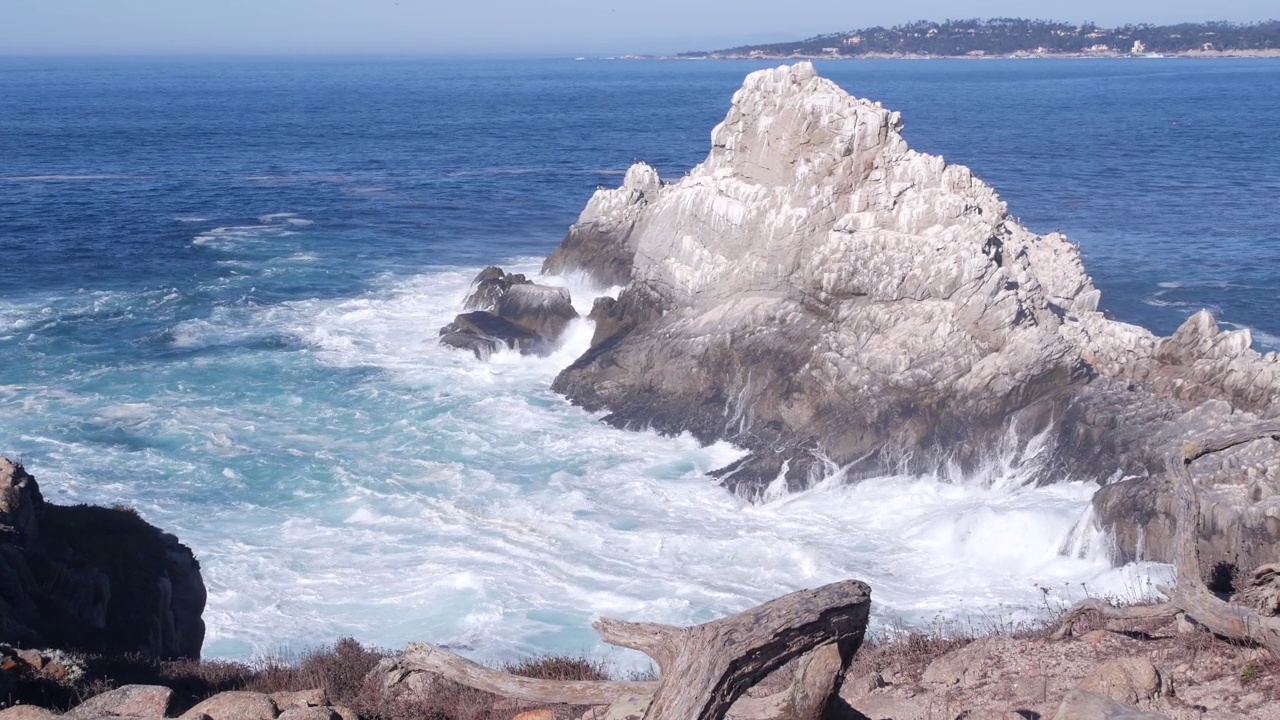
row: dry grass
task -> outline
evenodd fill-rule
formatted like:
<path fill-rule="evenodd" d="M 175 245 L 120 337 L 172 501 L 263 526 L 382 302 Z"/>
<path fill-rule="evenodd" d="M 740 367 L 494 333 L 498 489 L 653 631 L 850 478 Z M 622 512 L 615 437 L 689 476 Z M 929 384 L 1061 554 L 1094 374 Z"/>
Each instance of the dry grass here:
<path fill-rule="evenodd" d="M 432 681 L 424 694 L 384 688 L 381 682 L 369 675 L 379 662 L 393 654 L 346 637 L 331 645 L 313 648 L 298 654 L 280 653 L 248 663 L 212 660 L 152 662 L 137 656 L 84 656 L 85 675 L 70 683 L 47 678 L 0 675 L 0 708 L 15 704 L 31 704 L 63 712 L 93 696 L 127 684 L 166 685 L 175 691 L 175 710 L 179 713 L 220 692 L 240 690 L 268 693 L 323 689 L 330 703 L 349 707 L 368 720 L 506 720 L 528 707 L 447 681 Z M 500 669 L 517 675 L 554 680 L 612 680 L 610 669 L 604 662 L 569 656 L 550 656 L 504 664 Z M 587 708 L 565 706 L 554 709 L 563 717 L 579 717 Z"/>

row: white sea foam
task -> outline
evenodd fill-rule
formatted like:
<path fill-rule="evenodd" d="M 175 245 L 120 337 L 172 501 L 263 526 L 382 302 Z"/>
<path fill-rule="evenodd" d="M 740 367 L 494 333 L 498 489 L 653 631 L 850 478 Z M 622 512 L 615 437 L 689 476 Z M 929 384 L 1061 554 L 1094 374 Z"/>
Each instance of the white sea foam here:
<path fill-rule="evenodd" d="M 384 279 L 362 297 L 219 308 L 203 319 L 175 322 L 166 335 L 175 349 L 229 348 L 217 353 L 192 353 L 154 370 L 148 394 L 126 401 L 96 394 L 59 398 L 51 388 L 0 395 L 9 410 L 32 399 L 29 412 L 71 414 L 84 419 L 78 441 L 64 441 L 55 433 L 37 439 L 50 464 L 41 470 L 42 485 L 56 501 L 128 502 L 197 549 L 209 589 L 207 656 L 235 658 L 349 635 L 390 647 L 418 640 L 451 644 L 488 660 L 539 651 L 605 652 L 589 625 L 599 615 L 678 623 L 702 622 L 794 590 L 854 576 L 873 585 L 875 623 L 927 624 L 943 618 L 1014 622 L 1041 612 L 1047 587 L 1051 603 L 1092 594 L 1142 595 L 1160 566 L 1109 567 L 1107 544 L 1088 516 L 1092 482 L 1033 485 L 1036 451 L 995 453 L 983 472 L 967 477 L 945 467 L 937 475 L 881 477 L 850 485 L 835 475 L 810 490 L 751 506 L 721 489 L 704 474 L 741 456 L 733 446 L 612 429 L 548 390 L 556 374 L 587 348 L 593 327 L 584 319 L 571 324 L 564 347 L 547 359 L 500 352 L 488 362 L 439 346 L 436 330 L 458 312 L 476 267 Z M 574 278 L 548 278 L 570 288 L 579 311 L 589 310 L 594 295 Z M 261 339 L 288 339 L 288 353 L 261 349 Z M 507 269 L 534 275 L 538 265 L 522 260 Z M 644 662 L 626 653 L 609 656 L 624 665 Z"/>

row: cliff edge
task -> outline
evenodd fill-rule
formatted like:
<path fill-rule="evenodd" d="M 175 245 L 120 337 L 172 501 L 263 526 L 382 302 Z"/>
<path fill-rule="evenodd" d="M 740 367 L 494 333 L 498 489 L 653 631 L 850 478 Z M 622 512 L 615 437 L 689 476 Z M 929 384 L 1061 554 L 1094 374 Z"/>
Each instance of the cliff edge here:
<path fill-rule="evenodd" d="M 111 655 L 139 654 L 150 659 L 199 658 L 205 629 L 202 617 L 207 592 L 192 551 L 174 537 L 148 524 L 130 509 L 87 506 L 60 506 L 45 502 L 35 479 L 20 465 L 0 457 L 0 641 L 23 647 L 53 648 Z"/>

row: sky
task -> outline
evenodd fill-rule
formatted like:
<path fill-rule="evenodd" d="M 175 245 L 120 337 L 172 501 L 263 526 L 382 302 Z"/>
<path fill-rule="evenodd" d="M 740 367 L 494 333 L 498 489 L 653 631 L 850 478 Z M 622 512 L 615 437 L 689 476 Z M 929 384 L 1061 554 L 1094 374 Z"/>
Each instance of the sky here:
<path fill-rule="evenodd" d="M 1276 0 L 1036 0 L 897 0 L 887 3 L 846 0 L 0 0 L 0 55 L 413 54 L 421 55 L 508 54 L 668 53 L 794 39 L 876 25 L 892 25 L 912 20 L 1010 16 L 1078 22 L 1093 21 L 1101 25 L 1215 20 L 1254 21 L 1280 16 Z"/>

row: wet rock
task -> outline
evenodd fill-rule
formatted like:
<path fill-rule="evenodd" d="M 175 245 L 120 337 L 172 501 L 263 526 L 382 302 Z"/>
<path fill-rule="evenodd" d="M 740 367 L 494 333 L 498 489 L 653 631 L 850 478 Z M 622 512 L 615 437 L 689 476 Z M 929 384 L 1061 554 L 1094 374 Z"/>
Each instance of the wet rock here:
<path fill-rule="evenodd" d="M 1070 692 L 1062 702 L 1052 720 L 1170 720 L 1167 716 L 1159 713 L 1142 710 L 1084 690 L 1077 689 Z"/>
<path fill-rule="evenodd" d="M 127 685 L 91 698 L 66 713 L 66 717 L 83 720 L 114 717 L 163 718 L 168 715 L 173 697 L 173 691 L 167 687 L 143 685 Z"/>
<path fill-rule="evenodd" d="M 479 311 L 458 315 L 454 321 L 440 330 L 440 342 L 446 346 L 472 351 L 479 360 L 487 359 L 494 353 L 505 348 L 527 352 L 531 351 L 538 343 L 538 337 L 532 332 L 489 312 Z"/>
<path fill-rule="evenodd" d="M 240 691 L 232 691 L 218 694 L 200 703 L 181 716 L 181 720 L 194 720 L 202 715 L 207 716 L 212 720 L 274 720 L 278 714 L 278 709 L 270 697 L 263 693 Z"/>
<path fill-rule="evenodd" d="M 521 275 L 510 275 L 498 268 L 491 267 L 481 272 L 474 282 L 474 290 L 465 303 L 468 308 L 483 308 L 456 316 L 454 321 L 440 330 L 441 343 L 448 346 L 472 351 L 478 359 L 485 359 L 502 348 L 517 350 L 523 353 L 548 354 L 554 350 L 568 324 L 579 316 L 573 307 L 568 289 L 534 284 Z"/>
<path fill-rule="evenodd" d="M 464 308 L 468 310 L 476 310 L 493 311 L 497 309 L 500 300 L 512 286 L 532 283 L 524 274 L 512 274 L 505 272 L 502 268 L 490 266 L 481 271 L 473 281 L 472 290 L 464 301 Z"/>

